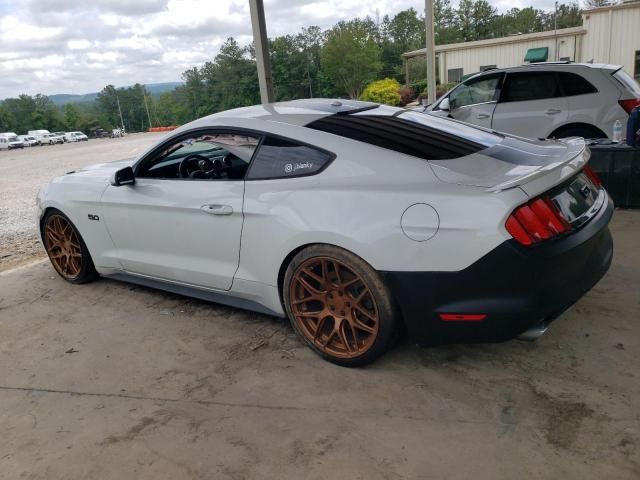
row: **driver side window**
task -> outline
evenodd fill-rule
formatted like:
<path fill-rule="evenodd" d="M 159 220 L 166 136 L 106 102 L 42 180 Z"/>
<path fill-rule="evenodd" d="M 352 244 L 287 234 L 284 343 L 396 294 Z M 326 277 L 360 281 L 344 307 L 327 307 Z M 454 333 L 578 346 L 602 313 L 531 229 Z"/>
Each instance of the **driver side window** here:
<path fill-rule="evenodd" d="M 141 165 L 136 175 L 141 178 L 213 180 L 239 180 L 243 179 L 259 141 L 259 137 L 239 133 L 219 132 L 200 133 L 190 136 L 182 137 L 164 146 L 161 151 L 156 152 Z"/>
<path fill-rule="evenodd" d="M 495 75 L 489 75 L 478 78 L 472 79 L 458 86 L 449 96 L 451 110 L 470 105 L 484 103 L 498 100 L 501 85 L 502 73 Z"/>

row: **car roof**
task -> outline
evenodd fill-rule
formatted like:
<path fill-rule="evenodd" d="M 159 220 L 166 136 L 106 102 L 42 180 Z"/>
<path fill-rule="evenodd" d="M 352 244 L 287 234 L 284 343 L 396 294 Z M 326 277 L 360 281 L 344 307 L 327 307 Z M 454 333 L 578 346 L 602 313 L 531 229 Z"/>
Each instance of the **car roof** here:
<path fill-rule="evenodd" d="M 345 99 L 300 99 L 238 108 L 217 113 L 196 120 L 187 125 L 191 128 L 215 124 L 224 119 L 252 119 L 303 126 L 328 115 L 352 113 L 378 107 L 377 103 Z"/>

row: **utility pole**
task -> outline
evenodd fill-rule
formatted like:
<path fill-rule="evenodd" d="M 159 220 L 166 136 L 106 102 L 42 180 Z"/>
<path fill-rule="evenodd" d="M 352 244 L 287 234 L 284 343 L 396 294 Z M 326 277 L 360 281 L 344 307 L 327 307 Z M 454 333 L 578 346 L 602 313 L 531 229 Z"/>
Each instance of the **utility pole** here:
<path fill-rule="evenodd" d="M 425 0 L 425 16 L 426 38 L 426 63 L 428 104 L 431 104 L 435 102 L 436 98 L 436 87 L 435 64 L 435 51 L 434 28 L 434 15 L 433 0 Z"/>
<path fill-rule="evenodd" d="M 269 53 L 268 41 L 264 11 L 263 0 L 249 0 L 250 13 L 253 33 L 260 90 L 261 100 L 262 104 L 272 103 L 274 100 L 274 96 L 272 76 Z"/>
<path fill-rule="evenodd" d="M 142 91 L 144 103 L 146 110 L 147 115 L 149 124 L 149 128 L 153 127 L 152 126 L 151 119 L 147 102 L 146 98 L 146 94 L 145 87 L 144 85 L 140 88 L 142 88 Z"/>
<path fill-rule="evenodd" d="M 123 131 L 125 130 L 124 125 L 121 108 L 118 95 L 117 96 L 117 92 L 116 91 L 116 96 L 119 113 L 120 118 L 121 122 L 122 129 Z"/>
<path fill-rule="evenodd" d="M 554 23 L 554 44 L 555 42 L 554 53 L 555 61 L 558 61 L 559 57 L 558 52 L 557 28 L 558 4 L 558 1 L 556 0 L 555 4 Z M 575 53 L 574 51 L 574 55 L 575 57 Z"/>

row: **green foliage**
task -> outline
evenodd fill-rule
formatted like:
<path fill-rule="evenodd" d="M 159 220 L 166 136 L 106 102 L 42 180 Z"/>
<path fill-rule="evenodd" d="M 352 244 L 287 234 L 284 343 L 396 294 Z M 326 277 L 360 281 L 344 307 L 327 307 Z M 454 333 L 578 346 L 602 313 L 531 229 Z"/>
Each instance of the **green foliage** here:
<path fill-rule="evenodd" d="M 325 44 L 321 52 L 321 67 L 333 84 L 340 89 L 351 98 L 358 98 L 362 90 L 363 86 L 375 78 L 382 66 L 379 60 L 380 56 L 380 48 L 377 44 L 370 24 L 360 19 L 348 22 L 342 22 L 335 26 L 329 33 Z"/>
<path fill-rule="evenodd" d="M 393 79 L 385 78 L 387 79 L 375 81 L 367 85 L 360 98 L 362 100 L 395 106 L 399 105 L 401 103 L 400 88 L 400 83 Z"/>

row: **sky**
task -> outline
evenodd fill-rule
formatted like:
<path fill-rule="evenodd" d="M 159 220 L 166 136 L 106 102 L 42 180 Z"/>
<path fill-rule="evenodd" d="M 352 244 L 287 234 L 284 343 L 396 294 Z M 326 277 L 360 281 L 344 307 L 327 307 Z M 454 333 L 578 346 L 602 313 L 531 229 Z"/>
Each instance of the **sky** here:
<path fill-rule="evenodd" d="M 25 94 L 88 93 L 98 91 L 108 84 L 126 86 L 136 83 L 152 83 L 179 81 L 184 70 L 213 59 L 228 36 L 234 36 L 242 46 L 252 41 L 248 0 L 0 0 L 0 99 Z M 298 32 L 304 26 L 316 25 L 327 29 L 339 21 L 360 16 L 382 17 L 412 7 L 420 12 L 424 7 L 424 0 L 264 0 L 267 29 L 269 37 Z M 488 0 L 501 11 L 514 7 L 528 7 L 532 2 L 524 0 Z M 533 1 L 535 8 L 553 9 L 554 0 Z"/>

